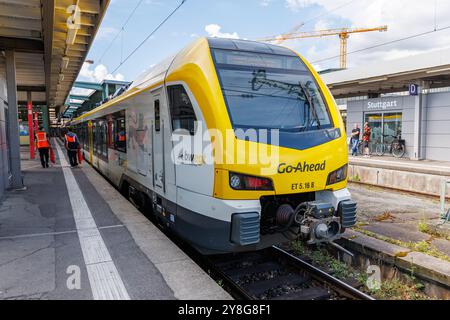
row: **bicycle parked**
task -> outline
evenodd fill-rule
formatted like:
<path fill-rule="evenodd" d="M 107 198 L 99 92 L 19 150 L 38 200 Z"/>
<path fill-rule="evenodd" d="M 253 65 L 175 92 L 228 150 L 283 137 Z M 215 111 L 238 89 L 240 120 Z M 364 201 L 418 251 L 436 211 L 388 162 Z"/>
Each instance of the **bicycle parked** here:
<path fill-rule="evenodd" d="M 406 151 L 406 149 L 405 140 L 401 139 L 401 136 L 385 135 L 382 136 L 386 138 L 392 137 L 393 138 L 392 142 L 388 143 L 389 142 L 378 143 L 376 146 L 375 151 L 376 155 L 381 156 L 385 155 L 387 153 L 391 154 L 395 157 L 397 158 L 401 158 L 405 155 Z"/>
<path fill-rule="evenodd" d="M 359 140 L 357 146 L 357 155 L 359 156 L 364 155 L 364 142 L 361 140 Z M 372 144 L 369 144 L 369 155 L 370 155 L 374 154 L 373 150 L 374 148 Z M 352 154 L 352 145 L 350 142 L 349 147 L 349 154 Z"/>

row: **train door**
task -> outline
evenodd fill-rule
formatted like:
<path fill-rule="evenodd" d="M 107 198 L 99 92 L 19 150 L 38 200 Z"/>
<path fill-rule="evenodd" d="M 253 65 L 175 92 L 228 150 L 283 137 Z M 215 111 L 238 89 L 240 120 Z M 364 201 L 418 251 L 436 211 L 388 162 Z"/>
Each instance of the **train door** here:
<path fill-rule="evenodd" d="M 155 189 L 155 191 L 161 194 L 165 193 L 165 159 L 164 152 L 165 154 L 164 145 L 165 141 L 164 132 L 164 122 L 161 116 L 161 103 L 162 99 L 161 92 L 161 88 L 153 93 L 153 101 L 154 119 L 152 127 L 153 132 L 152 147 L 153 182 Z"/>
<path fill-rule="evenodd" d="M 150 113 L 147 105 L 137 108 L 137 121 L 136 134 L 137 145 L 136 164 L 137 172 L 142 176 L 146 177 L 150 173 L 149 156 L 150 152 L 149 131 Z"/>

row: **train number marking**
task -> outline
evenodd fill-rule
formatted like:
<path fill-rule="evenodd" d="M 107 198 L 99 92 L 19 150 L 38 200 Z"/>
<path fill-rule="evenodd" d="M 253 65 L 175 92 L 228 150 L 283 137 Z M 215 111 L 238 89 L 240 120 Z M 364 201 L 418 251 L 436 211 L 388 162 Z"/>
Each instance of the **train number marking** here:
<path fill-rule="evenodd" d="M 316 185 L 315 186 L 315 182 L 303 182 L 299 183 L 293 183 L 291 187 L 291 190 L 294 191 L 305 190 L 314 189 Z"/>

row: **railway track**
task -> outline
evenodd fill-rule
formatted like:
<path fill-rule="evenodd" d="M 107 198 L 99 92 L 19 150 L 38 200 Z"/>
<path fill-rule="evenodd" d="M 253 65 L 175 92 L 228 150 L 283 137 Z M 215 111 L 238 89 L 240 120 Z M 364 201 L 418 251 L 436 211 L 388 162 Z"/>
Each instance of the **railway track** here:
<path fill-rule="evenodd" d="M 259 252 L 246 253 L 230 255 L 212 256 L 209 260 L 214 271 L 224 282 L 223 284 L 238 298 L 252 300 L 374 300 L 373 298 L 355 288 L 282 249 L 276 246 Z"/>
<path fill-rule="evenodd" d="M 147 216 L 157 226 L 189 256 L 195 261 L 206 271 L 212 271 L 215 279 L 225 281 L 224 286 L 237 298 L 249 300 L 374 300 L 373 298 L 346 283 L 315 267 L 307 262 L 276 246 L 260 251 L 254 252 L 213 256 L 204 256 L 200 254 L 187 243 L 170 233 L 151 218 Z"/>

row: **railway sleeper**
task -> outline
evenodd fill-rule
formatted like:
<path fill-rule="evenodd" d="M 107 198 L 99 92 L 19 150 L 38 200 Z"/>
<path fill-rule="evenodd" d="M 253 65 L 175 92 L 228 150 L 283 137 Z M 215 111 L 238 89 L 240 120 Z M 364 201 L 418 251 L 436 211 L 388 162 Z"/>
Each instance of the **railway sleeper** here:
<path fill-rule="evenodd" d="M 279 296 L 272 299 L 270 300 L 327 300 L 331 299 L 331 295 L 329 291 L 323 288 L 317 287 L 310 287 L 312 288 L 303 289 L 303 290 L 284 295 Z"/>
<path fill-rule="evenodd" d="M 281 276 L 271 279 L 258 281 L 253 283 L 243 285 L 242 287 L 247 291 L 251 293 L 255 298 L 257 298 L 268 291 L 268 290 L 288 285 L 293 286 L 300 286 L 311 281 L 311 278 L 297 275 L 295 274 L 291 274 L 287 275 Z"/>
<path fill-rule="evenodd" d="M 231 269 L 242 268 L 247 268 L 252 266 L 256 264 L 260 264 L 268 261 L 268 257 L 260 254 L 246 255 L 244 260 L 242 256 L 233 257 L 231 258 L 218 259 L 214 261 L 215 266 L 224 271 Z"/>
<path fill-rule="evenodd" d="M 256 265 L 246 268 L 241 268 L 231 269 L 224 272 L 227 276 L 231 278 L 232 280 L 237 281 L 245 276 L 249 276 L 263 273 L 273 271 L 275 272 L 280 270 L 284 267 L 278 263 L 271 261 L 270 262 L 266 262 L 261 264 Z"/>

